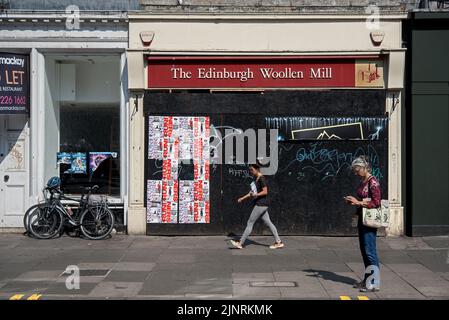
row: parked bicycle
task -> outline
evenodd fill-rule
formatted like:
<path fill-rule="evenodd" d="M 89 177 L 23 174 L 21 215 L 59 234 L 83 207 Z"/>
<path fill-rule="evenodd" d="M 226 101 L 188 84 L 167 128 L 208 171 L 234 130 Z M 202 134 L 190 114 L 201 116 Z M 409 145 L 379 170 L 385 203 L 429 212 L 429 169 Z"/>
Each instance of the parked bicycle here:
<path fill-rule="evenodd" d="M 24 217 L 24 224 L 29 235 L 41 239 L 50 239 L 62 233 L 65 224 L 67 224 L 79 229 L 85 238 L 96 240 L 100 240 L 110 235 L 114 226 L 114 216 L 110 210 L 107 202 L 104 198 L 91 195 L 98 190 L 99 186 L 87 187 L 83 188 L 80 199 L 71 198 L 65 195 L 60 188 L 61 183 L 59 177 L 52 177 L 44 188 L 45 202 L 36 205 L 28 209 Z M 78 207 L 74 211 L 67 205 L 63 204 L 61 200 L 70 200 L 78 203 Z"/>

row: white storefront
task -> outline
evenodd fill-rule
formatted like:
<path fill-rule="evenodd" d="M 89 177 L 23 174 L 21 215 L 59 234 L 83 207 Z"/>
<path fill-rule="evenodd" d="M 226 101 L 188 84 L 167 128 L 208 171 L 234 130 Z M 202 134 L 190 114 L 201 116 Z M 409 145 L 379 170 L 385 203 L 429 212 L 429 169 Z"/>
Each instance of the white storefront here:
<path fill-rule="evenodd" d="M 108 195 L 110 201 L 117 203 L 119 207 L 127 207 L 127 151 L 127 83 L 126 50 L 128 43 L 128 25 L 126 13 L 91 13 L 83 12 L 80 17 L 54 13 L 36 13 L 0 14 L 0 53 L 24 54 L 29 56 L 30 114 L 0 114 L 0 229 L 5 230 L 21 227 L 24 211 L 31 205 L 42 199 L 42 188 L 50 177 L 65 174 L 65 182 L 70 193 L 76 194 L 76 187 L 100 181 L 104 183 L 102 193 Z M 61 152 L 71 153 L 80 151 L 85 153 L 85 175 L 66 174 L 57 163 L 57 154 Z M 116 156 L 102 176 L 94 177 L 88 165 L 89 158 L 104 152 L 111 152 Z"/>

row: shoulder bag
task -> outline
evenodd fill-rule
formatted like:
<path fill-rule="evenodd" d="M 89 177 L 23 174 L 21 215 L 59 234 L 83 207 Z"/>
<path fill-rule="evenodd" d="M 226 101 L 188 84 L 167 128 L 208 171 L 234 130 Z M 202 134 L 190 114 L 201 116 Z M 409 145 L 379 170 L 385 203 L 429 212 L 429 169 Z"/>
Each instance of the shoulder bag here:
<path fill-rule="evenodd" d="M 364 225 L 368 227 L 375 228 L 388 227 L 390 218 L 389 204 L 388 200 L 381 200 L 381 206 L 377 208 L 373 208 L 371 209 L 367 208 L 363 208 L 362 211 L 363 218 L 362 221 Z M 370 179 L 368 188 L 370 194 L 371 192 L 370 184 L 371 180 Z"/>

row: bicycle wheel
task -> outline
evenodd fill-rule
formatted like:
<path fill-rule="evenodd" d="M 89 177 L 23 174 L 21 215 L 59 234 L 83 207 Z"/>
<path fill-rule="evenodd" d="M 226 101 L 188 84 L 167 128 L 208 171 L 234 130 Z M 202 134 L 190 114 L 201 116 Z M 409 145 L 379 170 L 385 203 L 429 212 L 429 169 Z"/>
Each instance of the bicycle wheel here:
<path fill-rule="evenodd" d="M 35 237 L 39 239 L 50 239 L 54 237 L 59 234 L 62 228 L 63 224 L 63 216 L 61 212 L 56 208 L 52 206 L 44 204 L 44 205 L 37 206 L 34 210 L 30 212 L 28 219 L 28 231 Z"/>
<path fill-rule="evenodd" d="M 87 238 L 93 240 L 100 240 L 106 237 L 111 233 L 114 226 L 114 217 L 112 213 L 107 206 L 103 205 L 98 205 L 96 206 L 92 206 L 88 208 L 81 214 L 80 221 L 80 228 L 83 235 Z"/>
<path fill-rule="evenodd" d="M 28 226 L 29 228 L 29 216 L 31 212 L 42 204 L 36 204 L 27 209 L 27 210 L 24 215 L 23 220 L 23 224 L 26 231 L 25 230 L 25 234 L 30 236 L 32 234 L 29 231 Z"/>

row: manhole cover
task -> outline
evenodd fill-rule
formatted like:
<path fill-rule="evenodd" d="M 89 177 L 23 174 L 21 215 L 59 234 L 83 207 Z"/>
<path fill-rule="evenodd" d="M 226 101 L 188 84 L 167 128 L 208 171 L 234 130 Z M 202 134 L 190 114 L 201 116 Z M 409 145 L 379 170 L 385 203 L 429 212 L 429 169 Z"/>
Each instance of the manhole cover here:
<path fill-rule="evenodd" d="M 83 270 L 80 270 L 80 275 L 83 276 L 106 276 L 109 272 L 109 270 L 107 269 L 87 269 Z"/>
<path fill-rule="evenodd" d="M 107 269 L 83 269 L 81 270 L 80 271 L 80 276 L 84 277 L 95 276 L 102 276 L 102 277 L 106 276 L 109 272 L 111 270 Z M 63 276 L 68 275 L 72 275 L 72 273 L 68 272 L 64 272 L 60 275 Z"/>
<path fill-rule="evenodd" d="M 250 284 L 251 287 L 296 287 L 298 286 L 297 282 L 289 281 L 251 281 Z"/>

